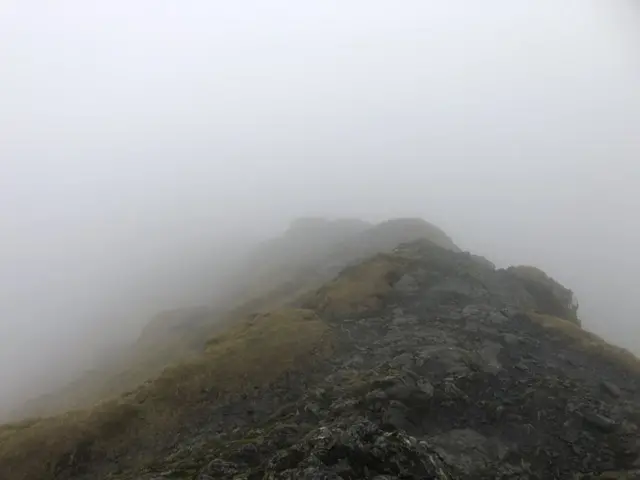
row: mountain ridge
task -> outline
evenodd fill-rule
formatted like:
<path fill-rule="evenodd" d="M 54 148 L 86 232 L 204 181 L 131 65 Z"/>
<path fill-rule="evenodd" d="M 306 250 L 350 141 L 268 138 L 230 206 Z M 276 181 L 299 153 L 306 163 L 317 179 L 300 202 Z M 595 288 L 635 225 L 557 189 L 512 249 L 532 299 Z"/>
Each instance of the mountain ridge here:
<path fill-rule="evenodd" d="M 632 355 L 581 329 L 571 291 L 533 267 L 497 269 L 486 259 L 423 239 L 402 244 L 342 268 L 336 277 L 288 301 L 261 312 L 250 308 L 207 341 L 201 356 L 170 368 L 121 397 L 85 411 L 0 427 L 0 477 L 22 479 L 110 478 L 114 479 L 309 478 L 620 478 L 631 478 L 638 466 L 640 362 Z"/>
<path fill-rule="evenodd" d="M 114 397 L 161 373 L 164 368 L 203 352 L 205 339 L 236 319 L 252 312 L 276 308 L 320 286 L 338 274 L 342 268 L 380 252 L 389 251 L 403 241 L 428 238 L 447 248 L 458 249 L 451 239 L 438 227 L 424 220 L 415 218 L 398 218 L 375 224 L 351 218 L 326 219 L 319 217 L 302 217 L 293 220 L 282 234 L 258 245 L 234 268 L 225 270 L 226 288 L 218 287 L 211 305 L 188 307 L 160 312 L 149 320 L 134 343 L 122 352 L 110 363 L 95 369 L 63 388 L 31 400 L 20 410 L 14 413 L 14 418 L 37 415 L 48 415 L 88 406 L 107 397 Z"/>

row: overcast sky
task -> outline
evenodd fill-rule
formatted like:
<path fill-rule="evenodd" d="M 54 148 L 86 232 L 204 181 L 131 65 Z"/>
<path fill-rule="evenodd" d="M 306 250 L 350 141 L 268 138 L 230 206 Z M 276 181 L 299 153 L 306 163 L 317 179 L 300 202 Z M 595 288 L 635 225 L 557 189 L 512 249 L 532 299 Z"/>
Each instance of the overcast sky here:
<path fill-rule="evenodd" d="M 128 336 L 141 321 L 122 320 L 138 314 L 123 299 L 136 286 L 180 261 L 185 251 L 202 251 L 231 234 L 245 238 L 277 231 L 296 215 L 358 216 L 372 221 L 395 216 L 421 216 L 443 227 L 462 247 L 487 256 L 499 264 L 534 263 L 577 291 L 587 326 L 630 348 L 640 339 L 637 311 L 640 231 L 640 9 L 636 2 L 556 1 L 322 1 L 79 1 L 3 0 L 0 13 L 0 382 L 18 394 L 47 377 L 52 367 L 87 357 L 99 339 Z"/>

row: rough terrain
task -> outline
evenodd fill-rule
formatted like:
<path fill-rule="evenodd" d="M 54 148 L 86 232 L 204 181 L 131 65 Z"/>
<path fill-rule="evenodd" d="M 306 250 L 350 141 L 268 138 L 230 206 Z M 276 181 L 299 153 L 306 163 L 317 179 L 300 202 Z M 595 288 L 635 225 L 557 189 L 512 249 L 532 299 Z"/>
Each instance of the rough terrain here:
<path fill-rule="evenodd" d="M 640 433 L 640 362 L 631 354 L 608 344 L 580 328 L 568 291 L 543 276 L 534 281 L 520 271 L 497 270 L 486 259 L 444 249 L 426 241 L 403 245 L 390 254 L 380 255 L 343 271 L 335 280 L 294 302 L 301 310 L 300 322 L 312 322 L 311 332 L 324 340 L 312 344 L 310 332 L 285 348 L 306 353 L 294 358 L 267 381 L 243 383 L 243 388 L 199 397 L 198 406 L 150 445 L 151 430 L 143 425 L 132 437 L 113 432 L 122 448 L 97 456 L 90 440 L 50 462 L 46 478 L 65 479 L 299 479 L 519 479 L 640 478 Z M 19 459 L 7 457 L 0 446 L 0 478 L 34 478 L 28 469 L 16 469 Z M 144 398 L 135 393 L 136 403 L 149 405 L 149 390 Z M 268 370 L 272 358 L 258 357 Z M 253 326 L 269 320 L 256 315 Z"/>

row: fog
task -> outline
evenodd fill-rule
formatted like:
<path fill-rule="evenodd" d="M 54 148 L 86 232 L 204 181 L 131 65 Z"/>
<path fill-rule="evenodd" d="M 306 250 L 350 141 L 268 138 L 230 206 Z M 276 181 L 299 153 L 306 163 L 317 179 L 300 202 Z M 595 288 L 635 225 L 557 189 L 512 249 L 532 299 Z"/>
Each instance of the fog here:
<path fill-rule="evenodd" d="M 65 376 L 95 363 L 114 346 L 133 339 L 150 314 L 164 308 L 205 301 L 218 281 L 224 283 L 224 264 L 253 241 L 278 234 L 292 218 L 303 215 L 345 216 L 374 221 L 396 216 L 420 216 L 442 227 L 461 247 L 486 256 L 499 265 L 529 263 L 539 266 L 577 292 L 585 326 L 630 349 L 640 340 L 637 300 L 640 234 L 640 8 L 631 2 L 601 2 L 580 0 L 521 2 L 292 2 L 168 2 L 156 0 L 89 2 L 77 0 L 46 2 L 6 0 L 0 12 L 0 408 L 46 390 Z"/>

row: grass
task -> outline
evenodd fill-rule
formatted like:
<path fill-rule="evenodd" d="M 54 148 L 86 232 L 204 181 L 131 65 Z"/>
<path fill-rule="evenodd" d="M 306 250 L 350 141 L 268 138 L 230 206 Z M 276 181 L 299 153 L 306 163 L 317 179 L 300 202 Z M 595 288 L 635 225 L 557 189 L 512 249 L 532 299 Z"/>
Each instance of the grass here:
<path fill-rule="evenodd" d="M 572 291 L 565 287 L 549 276 L 544 271 L 532 266 L 522 265 L 509 267 L 507 271 L 523 282 L 526 289 L 533 297 L 538 305 L 539 313 L 560 317 L 579 325 L 581 324 L 577 314 L 578 304 L 574 303 L 575 299 Z"/>
<path fill-rule="evenodd" d="M 607 342 L 596 334 L 586 331 L 571 321 L 549 315 L 545 315 L 534 313 L 530 313 L 529 318 L 546 329 L 560 334 L 568 341 L 570 345 L 581 350 L 589 353 L 617 366 L 620 366 L 635 373 L 640 373 L 640 359 L 627 350 L 623 348 L 615 346 Z"/>
<path fill-rule="evenodd" d="M 64 471 L 70 476 L 81 473 L 88 461 L 108 461 L 121 453 L 126 445 L 126 439 L 143 425 L 142 407 L 126 403 L 108 402 L 90 411 L 76 411 L 52 417 L 7 425 L 0 428 L 0 477 L 13 480 L 48 479 L 68 478 L 63 475 Z"/>
<path fill-rule="evenodd" d="M 143 466 L 149 455 L 159 452 L 174 435 L 189 413 L 224 400 L 224 395 L 255 391 L 256 387 L 266 386 L 287 372 L 303 368 L 317 358 L 331 354 L 330 333 L 326 324 L 312 311 L 299 309 L 283 309 L 272 313 L 256 316 L 211 339 L 207 344 L 205 353 L 191 361 L 166 369 L 160 376 L 117 400 L 100 404 L 89 410 L 71 412 L 53 417 L 25 421 L 0 427 L 0 478 L 14 480 L 54 480 L 69 479 L 83 472 L 83 468 L 98 464 L 134 468 Z"/>
<path fill-rule="evenodd" d="M 303 305 L 320 313 L 332 316 L 339 316 L 364 313 L 374 311 L 382 306 L 385 298 L 391 291 L 393 287 L 393 283 L 401 277 L 405 264 L 405 259 L 397 255 L 389 254 L 380 254 L 364 262 L 347 268 L 338 277 L 321 288 L 304 300 Z"/>
<path fill-rule="evenodd" d="M 182 364 L 165 370 L 162 375 L 152 382 L 152 388 L 143 392 L 144 395 L 153 395 L 164 402 L 171 401 L 183 402 L 195 400 L 204 393 L 209 394 L 212 390 L 218 395 L 268 383 L 287 371 L 300 366 L 316 354 L 325 352 L 328 330 L 327 326 L 313 311 L 301 309 L 282 309 L 271 313 L 259 314 L 249 320 L 218 335 L 208 342 L 205 354 L 195 361 Z"/>
<path fill-rule="evenodd" d="M 21 416 L 47 416 L 83 408 L 87 408 L 109 399 L 116 399 L 126 392 L 134 389 L 147 380 L 158 375 L 169 365 L 186 360 L 203 351 L 204 343 L 202 333 L 212 329 L 201 328 L 192 332 L 178 334 L 157 338 L 154 343 L 148 341 L 140 343 L 123 353 L 123 357 L 101 369 L 87 372 L 73 382 L 66 385 L 54 392 L 34 399 L 24 404 L 20 412 Z"/>
<path fill-rule="evenodd" d="M 257 311 L 280 311 L 287 303 L 311 289 L 308 285 L 320 286 L 311 282 L 299 282 L 277 286 L 267 295 L 253 299 L 227 312 L 211 316 L 206 322 L 181 329 L 158 328 L 156 332 L 148 329 L 137 344 L 127 351 L 121 359 L 103 369 L 85 373 L 75 381 L 50 394 L 31 400 L 15 416 L 21 418 L 29 416 L 48 416 L 83 408 L 89 408 L 102 401 L 118 398 L 125 393 L 135 389 L 146 381 L 160 375 L 164 369 L 172 365 L 188 362 L 203 352 L 206 339 L 237 324 L 239 318 L 243 318 Z"/>
<path fill-rule="evenodd" d="M 258 311 L 274 311 L 292 304 L 304 306 L 308 303 L 299 299 L 314 299 L 307 304 L 313 307 L 320 305 L 325 313 L 342 313 L 359 312 L 375 309 L 388 290 L 389 284 L 381 275 L 390 264 L 382 262 L 383 256 L 378 257 L 376 263 L 345 271 L 343 275 L 315 296 L 316 292 L 332 278 L 341 264 L 375 253 L 392 243 L 387 239 L 407 234 L 395 222 L 387 222 L 376 229 L 377 234 L 361 238 L 345 252 L 340 250 L 344 245 L 339 242 L 326 251 L 335 249 L 332 266 L 327 266 L 313 249 L 307 251 L 308 245 L 296 243 L 265 262 L 255 262 L 250 274 L 246 273 L 218 311 L 197 313 L 192 309 L 180 309 L 161 313 L 145 328 L 138 342 L 115 361 L 95 371 L 87 372 L 74 382 L 30 402 L 14 413 L 13 418 L 57 414 L 73 409 L 88 408 L 100 401 L 117 398 L 151 378 L 158 376 L 169 365 L 184 361 L 202 352 L 202 340 L 237 323 L 237 319 Z M 416 236 L 429 225 L 421 221 L 408 221 L 418 231 L 411 236 Z M 357 275 L 371 267 L 373 277 L 354 280 L 352 274 Z M 194 313 L 201 321 L 190 321 Z"/>

